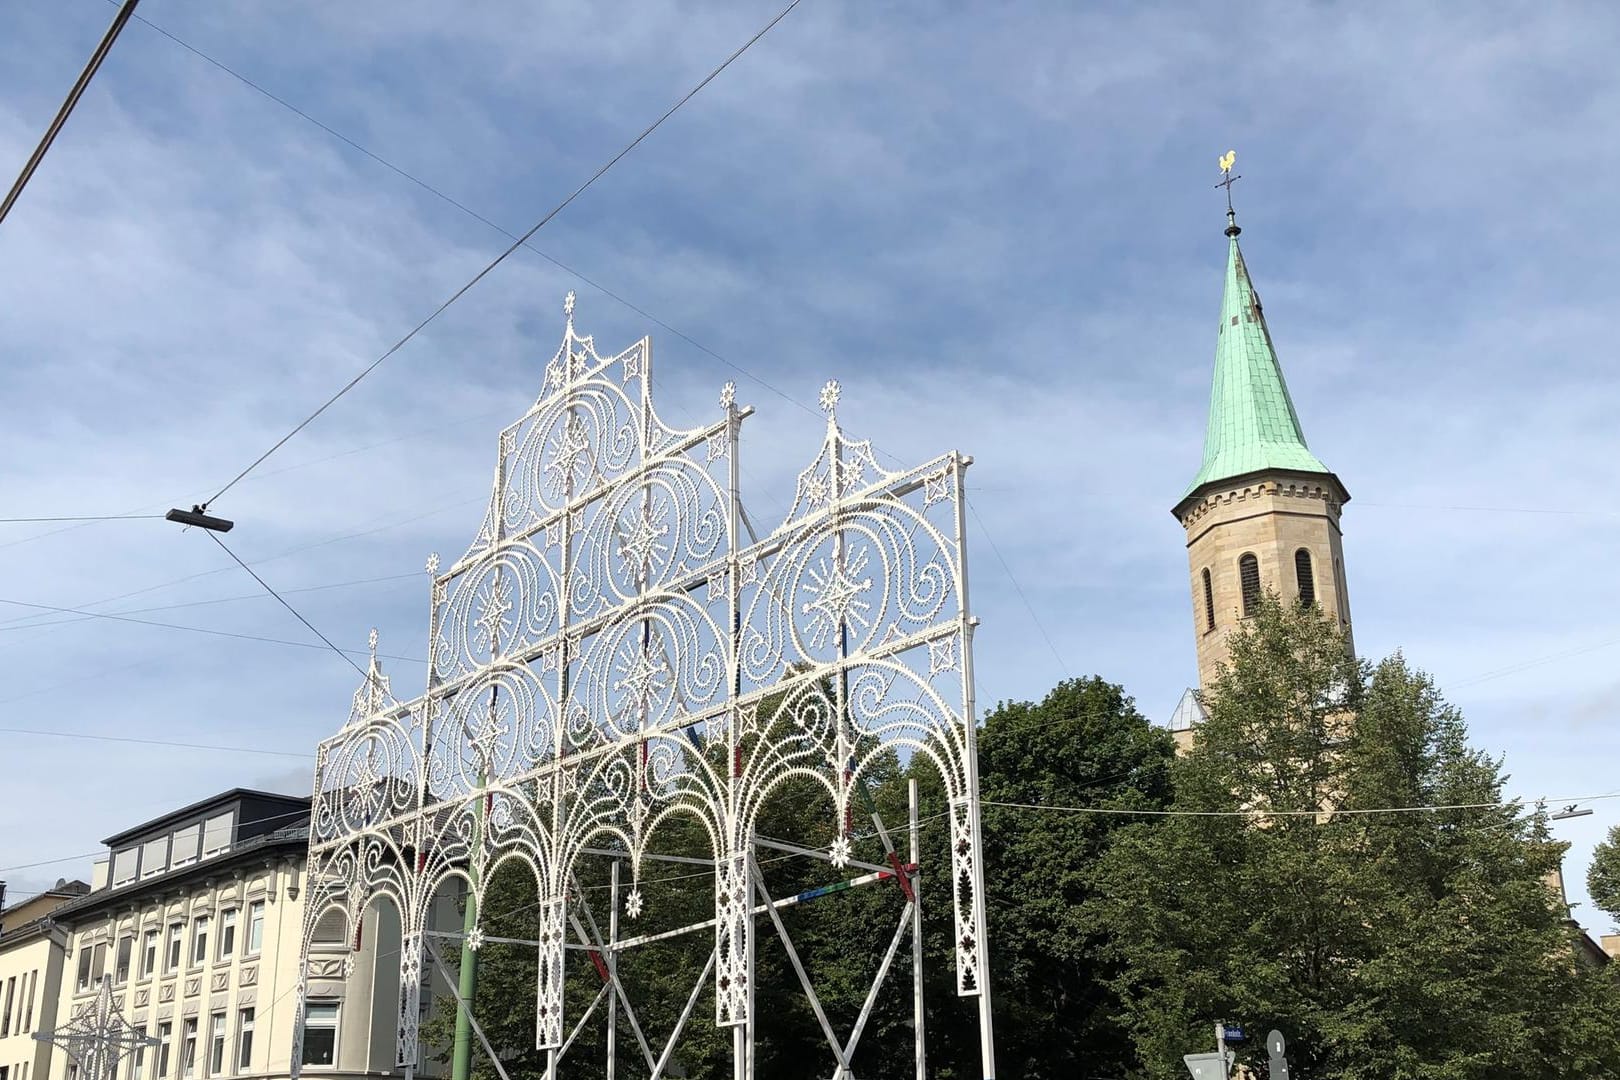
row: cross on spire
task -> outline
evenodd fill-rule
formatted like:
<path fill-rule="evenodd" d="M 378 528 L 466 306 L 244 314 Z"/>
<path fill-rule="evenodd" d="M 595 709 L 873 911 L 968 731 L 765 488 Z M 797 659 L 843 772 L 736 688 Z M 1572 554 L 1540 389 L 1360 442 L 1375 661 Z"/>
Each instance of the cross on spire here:
<path fill-rule="evenodd" d="M 1228 224 L 1225 235 L 1232 237 L 1238 236 L 1241 230 L 1235 223 L 1235 215 L 1231 195 L 1231 185 L 1243 177 L 1232 172 L 1236 154 L 1234 150 L 1229 149 L 1218 161 L 1223 179 L 1217 183 L 1216 187 L 1225 189 L 1227 202 L 1227 212 Z"/>

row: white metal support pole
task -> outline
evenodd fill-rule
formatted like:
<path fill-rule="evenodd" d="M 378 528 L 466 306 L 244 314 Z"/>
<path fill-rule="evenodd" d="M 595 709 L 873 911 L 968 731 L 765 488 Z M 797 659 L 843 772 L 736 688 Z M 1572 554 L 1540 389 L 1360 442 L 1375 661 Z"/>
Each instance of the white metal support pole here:
<path fill-rule="evenodd" d="M 919 868 L 911 880 L 913 898 L 911 908 L 913 980 L 913 1009 L 915 1080 L 926 1080 L 926 1056 L 922 919 L 920 903 L 920 879 L 919 796 L 917 779 L 913 776 L 908 782 L 909 861 Z"/>
<path fill-rule="evenodd" d="M 619 928 L 620 878 L 621 860 L 613 859 L 610 865 L 610 893 L 609 938 L 610 949 L 605 961 L 616 966 Z M 616 1053 L 617 995 L 610 991 L 606 1011 L 607 1020 L 606 1041 L 606 1080 L 616 1080 Z"/>
<path fill-rule="evenodd" d="M 977 873 L 972 900 L 974 923 L 980 936 L 977 945 L 979 969 L 977 983 L 982 1075 L 985 1080 L 995 1080 L 995 1055 L 985 888 L 984 858 L 978 778 L 976 693 L 971 642 L 977 621 L 970 615 L 968 565 L 966 557 L 966 498 L 965 471 L 972 459 L 957 455 L 956 473 L 956 537 L 961 579 L 962 607 L 960 616 L 963 698 L 965 704 L 964 725 L 965 764 L 970 794 L 969 807 L 971 838 Z"/>

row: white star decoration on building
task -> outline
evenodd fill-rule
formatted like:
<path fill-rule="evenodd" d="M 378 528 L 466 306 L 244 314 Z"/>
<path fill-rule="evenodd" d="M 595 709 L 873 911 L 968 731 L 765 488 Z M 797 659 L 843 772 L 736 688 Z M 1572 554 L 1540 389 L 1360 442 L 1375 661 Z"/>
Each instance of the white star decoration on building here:
<path fill-rule="evenodd" d="M 571 317 L 575 309 L 576 295 L 573 290 L 569 290 L 565 295 L 563 309 L 565 317 Z"/>
<path fill-rule="evenodd" d="M 823 411 L 831 413 L 835 410 L 841 395 L 841 388 L 838 380 L 829 380 L 820 391 L 820 405 Z"/>
<path fill-rule="evenodd" d="M 729 410 L 735 404 L 735 394 L 736 388 L 734 382 L 728 381 L 722 387 L 719 399 L 720 408 Z"/>
<path fill-rule="evenodd" d="M 61 1047 L 76 1065 L 83 1080 L 113 1080 L 123 1058 L 142 1047 L 158 1047 L 159 1041 L 135 1029 L 127 1022 L 112 995 L 111 977 L 103 977 L 99 993 L 94 1000 L 78 1008 L 67 1024 L 50 1032 L 34 1032 L 34 1040 Z"/>
<path fill-rule="evenodd" d="M 440 559 L 437 552 L 431 552 L 425 565 L 425 572 L 431 576 L 437 576 L 440 566 Z"/>

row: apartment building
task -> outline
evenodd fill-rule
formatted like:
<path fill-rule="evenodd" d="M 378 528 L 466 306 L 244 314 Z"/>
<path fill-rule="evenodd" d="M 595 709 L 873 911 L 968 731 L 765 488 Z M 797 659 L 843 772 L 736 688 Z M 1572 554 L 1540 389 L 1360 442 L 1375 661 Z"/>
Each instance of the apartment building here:
<path fill-rule="evenodd" d="M 134 1028 L 157 1040 L 156 1046 L 132 1054 L 115 1080 L 268 1080 L 289 1075 L 302 928 L 310 800 L 236 788 L 109 837 L 107 858 L 96 864 L 91 892 L 57 909 L 53 917 L 65 934 L 66 963 L 56 1012 L 64 1017 L 92 1002 L 105 975 L 112 981 L 115 1005 Z M 373 906 L 352 935 L 340 912 L 320 921 L 311 952 L 302 1069 L 339 1080 L 395 1074 L 400 934 L 398 916 L 387 906 Z M 1 1080 L 78 1080 L 77 1067 L 58 1052 L 47 1070 Z"/>
<path fill-rule="evenodd" d="M 66 935 L 51 919 L 52 913 L 62 905 L 89 892 L 90 888 L 85 882 L 61 880 L 55 887 L 0 911 L 0 1080 L 29 1080 L 46 1076 L 53 1048 L 32 1038 L 34 1031 L 51 1029 L 55 1025 L 64 963 Z"/>

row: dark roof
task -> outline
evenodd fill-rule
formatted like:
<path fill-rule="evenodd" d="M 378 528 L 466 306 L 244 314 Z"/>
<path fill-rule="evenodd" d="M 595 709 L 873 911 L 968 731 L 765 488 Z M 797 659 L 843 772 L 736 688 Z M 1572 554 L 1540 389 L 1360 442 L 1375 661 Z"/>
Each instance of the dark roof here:
<path fill-rule="evenodd" d="M 308 850 L 309 825 L 307 816 L 301 820 L 241 842 L 222 854 L 154 877 L 137 880 L 122 887 L 101 889 L 67 903 L 53 910 L 50 916 L 56 922 L 72 924 L 79 918 L 152 891 L 165 891 L 176 886 L 217 875 L 224 869 L 279 852 Z"/>
<path fill-rule="evenodd" d="M 124 841 L 156 829 L 162 825 L 195 816 L 209 807 L 239 800 L 244 798 L 261 799 L 308 807 L 311 801 L 309 796 L 291 796 L 254 789 L 238 787 L 204 799 L 179 809 L 165 813 L 140 825 L 118 832 L 102 842 L 110 847 L 115 847 Z"/>

